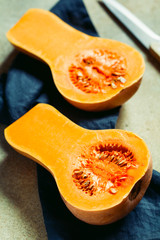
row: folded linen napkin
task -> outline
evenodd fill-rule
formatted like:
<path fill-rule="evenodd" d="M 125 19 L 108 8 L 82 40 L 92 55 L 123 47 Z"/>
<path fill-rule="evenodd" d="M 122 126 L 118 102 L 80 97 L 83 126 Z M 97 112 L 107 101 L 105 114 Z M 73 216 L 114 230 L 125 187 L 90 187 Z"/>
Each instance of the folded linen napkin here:
<path fill-rule="evenodd" d="M 105 239 L 112 240 L 140 240 L 156 240 L 160 239 L 160 173 L 153 171 L 153 175 L 151 183 L 144 197 L 137 207 L 126 217 L 115 223 L 105 226 L 93 226 L 82 222 L 74 217 L 65 206 L 61 199 L 53 178 L 50 173 L 37 164 L 38 183 L 39 193 L 42 206 L 44 220 L 49 240 L 93 239 L 94 240 L 101 240 Z M 0 76 L 0 121 L 4 123 L 9 124 L 17 119 L 39 102 L 48 103 L 52 105 L 73 121 L 84 128 L 93 129 L 100 129 L 115 128 L 115 126 L 119 112 L 119 108 L 98 113 L 85 112 L 74 107 L 67 103 L 59 93 L 54 85 L 51 73 L 49 67 L 43 63 L 21 53 L 19 53 L 7 74 Z M 97 36 L 96 30 L 92 24 L 84 5 L 81 0 L 61 0 L 50 10 L 69 24 L 82 31 L 93 36 Z"/>

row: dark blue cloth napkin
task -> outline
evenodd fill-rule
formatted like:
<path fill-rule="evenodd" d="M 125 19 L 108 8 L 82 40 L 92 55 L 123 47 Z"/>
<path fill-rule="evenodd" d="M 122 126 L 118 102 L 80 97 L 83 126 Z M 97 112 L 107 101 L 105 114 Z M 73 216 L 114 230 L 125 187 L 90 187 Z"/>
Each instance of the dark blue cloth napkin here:
<path fill-rule="evenodd" d="M 125 218 L 115 223 L 105 226 L 93 226 L 82 222 L 74 217 L 65 206 L 61 199 L 57 188 L 53 178 L 50 173 L 37 164 L 38 182 L 39 194 L 42 206 L 44 220 L 49 240 L 71 240 L 77 239 L 82 240 L 86 239 L 101 240 L 105 239 L 110 240 L 156 240 L 160 239 L 160 173 L 153 171 L 153 175 L 151 183 L 144 197 L 137 207 Z M 75 108 L 65 101 L 54 86 L 51 73 L 49 67 L 44 64 L 21 53 L 19 53 L 7 74 L 0 76 L 0 121 L 7 124 L 11 123 L 20 117 L 35 105 L 40 102 L 48 103 L 52 105 L 73 121 L 85 128 L 92 129 L 100 129 L 115 128 L 115 126 L 119 112 L 119 108 L 108 111 L 97 113 L 84 112 Z M 50 10 L 69 24 L 78 29 L 93 36 L 97 36 L 96 30 L 92 24 L 84 5 L 81 0 L 61 0 Z"/>

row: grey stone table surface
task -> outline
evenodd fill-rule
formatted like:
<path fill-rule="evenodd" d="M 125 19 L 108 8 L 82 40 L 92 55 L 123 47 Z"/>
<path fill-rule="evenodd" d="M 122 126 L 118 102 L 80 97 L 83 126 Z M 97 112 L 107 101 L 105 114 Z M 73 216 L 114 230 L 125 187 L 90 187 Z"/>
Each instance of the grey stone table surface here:
<path fill-rule="evenodd" d="M 1 124 L 0 129 L 0 240 L 46 240 L 47 236 L 43 220 L 42 212 L 38 194 L 36 168 L 35 163 L 25 157 L 21 156 L 9 147 L 4 138 L 3 133 L 5 126 Z M 139 89 L 135 95 L 121 107 L 120 113 L 116 127 L 121 129 L 125 129 L 133 132 L 137 134 L 145 140 L 152 154 L 154 169 L 160 171 L 160 137 L 159 139 L 160 127 L 160 65 L 122 25 L 102 7 L 98 1 L 94 0 L 83 0 L 91 18 L 100 36 L 104 38 L 110 38 L 118 40 L 128 44 L 140 51 L 144 58 L 146 64 L 146 68 L 142 83 Z M 35 0 L 28 0 L 24 1 L 18 0 L 0 0 L 0 73 L 7 71 L 14 56 L 13 48 L 7 40 L 5 34 L 18 20 L 25 12 L 28 9 L 33 7 L 46 9 L 50 9 L 56 2 L 55 0 L 47 0 L 43 1 Z M 139 1 L 125 0 L 118 0 L 123 4 L 137 16 L 153 30 L 160 35 L 160 17 L 159 12 L 160 6 L 160 2 L 156 0 L 143 0 Z"/>

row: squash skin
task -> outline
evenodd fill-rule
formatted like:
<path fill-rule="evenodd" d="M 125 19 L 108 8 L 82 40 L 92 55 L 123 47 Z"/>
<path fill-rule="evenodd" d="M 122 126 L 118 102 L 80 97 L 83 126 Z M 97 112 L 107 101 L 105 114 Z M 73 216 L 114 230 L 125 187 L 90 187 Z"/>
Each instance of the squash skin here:
<path fill-rule="evenodd" d="M 149 184 L 152 174 L 152 160 L 148 149 L 143 140 L 134 134 L 123 130 L 88 130 L 80 127 L 73 123 L 57 111 L 52 107 L 46 104 L 38 104 L 25 115 L 5 129 L 5 137 L 8 142 L 15 150 L 40 164 L 48 170 L 54 177 L 63 200 L 70 211 L 79 219 L 89 224 L 100 225 L 108 224 L 114 222 L 127 215 L 139 202 L 143 196 Z M 98 139 L 108 139 L 113 138 L 113 142 L 120 138 L 121 136 L 126 147 L 130 138 L 132 145 L 136 140 L 140 143 L 143 154 L 142 154 L 144 167 L 140 169 L 134 182 L 125 193 L 122 193 L 118 200 L 113 196 L 113 204 L 107 204 L 105 198 L 101 200 L 101 197 L 84 196 L 84 204 L 81 200 L 80 189 L 78 191 L 68 177 L 69 173 L 71 173 L 70 166 L 74 157 L 84 144 L 93 144 Z M 139 180 L 141 184 L 140 190 L 135 198 L 132 200 L 132 194 L 134 194 L 134 190 L 132 190 Z M 88 205 L 84 205 L 87 198 Z M 133 150 L 139 147 L 134 146 L 133 146 Z M 70 196 L 70 195 L 74 191 L 74 195 Z M 74 199 L 77 194 L 77 198 L 75 201 Z M 41 149 L 43 145 L 45 149 Z M 65 138 L 67 141 L 63 142 Z M 70 190 L 72 192 L 66 192 Z"/>
<path fill-rule="evenodd" d="M 123 218 L 129 214 L 137 205 L 140 202 L 146 191 L 146 187 L 148 188 L 151 179 L 152 173 L 152 161 L 151 159 L 147 170 L 147 171 L 143 177 L 141 178 L 142 186 L 143 191 L 141 191 L 138 195 L 135 200 L 130 201 L 130 197 L 132 190 L 122 201 L 122 202 L 115 206 L 111 208 L 102 210 L 92 211 L 85 211 L 81 209 L 79 209 L 75 207 L 65 200 L 61 194 L 61 196 L 65 204 L 75 217 L 89 224 L 96 225 L 105 225 L 113 223 Z"/>
<path fill-rule="evenodd" d="M 76 107 L 86 111 L 102 111 L 111 109 L 121 105 L 133 96 L 139 87 L 141 82 L 145 67 L 144 61 L 140 53 L 133 48 L 123 43 L 109 39 L 104 39 L 96 37 L 92 37 L 77 30 L 69 26 L 53 14 L 47 11 L 38 9 L 30 9 L 7 34 L 8 39 L 16 48 L 37 58 L 40 59 L 48 64 L 51 70 L 55 84 L 58 90 L 67 101 Z M 97 49 L 97 48 L 110 50 L 127 58 L 128 72 L 127 83 L 117 89 L 110 89 L 109 92 L 102 94 L 89 94 L 79 91 L 70 81 L 68 74 L 68 68 L 73 61 L 76 54 L 88 49 Z M 35 19 L 39 18 L 39 26 Z M 64 35 L 65 37 L 65 43 L 64 40 Z"/>
<path fill-rule="evenodd" d="M 109 99 L 100 102 L 88 103 L 82 103 L 77 101 L 77 102 L 70 99 L 65 96 L 65 99 L 69 102 L 74 106 L 82 110 L 97 112 L 101 111 L 108 110 L 115 108 L 122 105 L 123 104 L 128 100 L 135 94 L 139 87 L 141 83 L 142 79 L 141 77 L 140 79 L 130 86 L 121 90 L 119 93 L 108 100 Z M 84 106 L 85 104 L 85 108 Z"/>

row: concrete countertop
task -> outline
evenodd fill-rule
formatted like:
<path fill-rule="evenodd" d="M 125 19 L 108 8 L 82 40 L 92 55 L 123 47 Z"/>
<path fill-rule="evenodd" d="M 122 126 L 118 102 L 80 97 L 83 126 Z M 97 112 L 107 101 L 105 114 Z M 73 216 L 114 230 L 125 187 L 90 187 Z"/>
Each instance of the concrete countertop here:
<path fill-rule="evenodd" d="M 30 160 L 20 155 L 8 146 L 4 138 L 3 133 L 5 126 L 1 124 L 0 129 L 0 240 L 43 240 L 47 239 L 38 192 L 37 185 L 36 164 Z M 95 0 L 84 0 L 90 16 L 100 36 L 104 38 L 112 38 L 126 43 L 134 47 L 141 52 L 145 60 L 146 65 L 146 69 L 141 86 L 135 95 L 127 102 L 122 106 L 116 127 L 134 132 L 145 140 L 152 154 L 154 169 L 160 171 L 160 140 L 159 136 L 160 128 L 160 69 L 159 64 L 123 26 L 117 21 Z M 15 0 L 0 0 L 0 73 L 6 72 L 14 56 L 12 47 L 6 39 L 5 34 L 17 21 L 25 12 L 28 9 L 33 7 L 47 9 L 49 9 L 58 1 L 50 0 L 41 1 L 37 0 L 29 0 L 25 1 Z M 153 30 L 160 35 L 160 17 L 159 13 L 160 3 L 155 0 L 144 0 L 140 1 L 124 0 L 118 0 L 122 3 L 136 15 Z"/>

